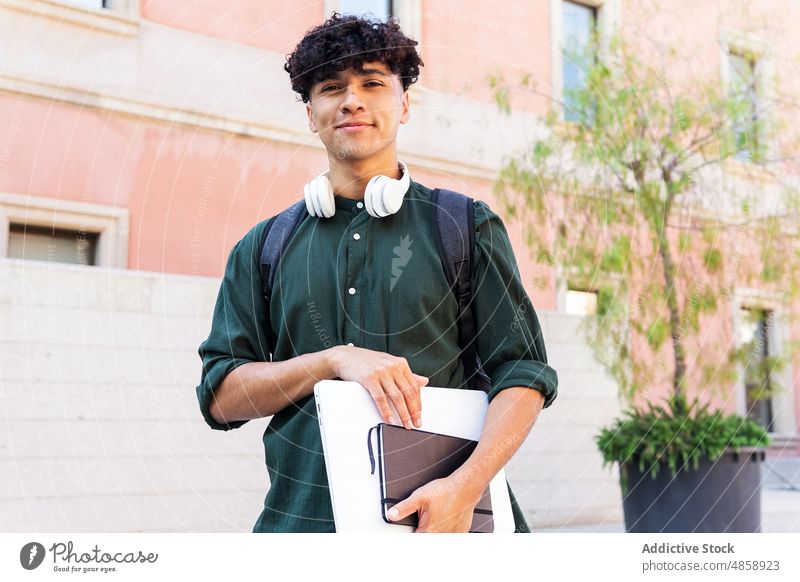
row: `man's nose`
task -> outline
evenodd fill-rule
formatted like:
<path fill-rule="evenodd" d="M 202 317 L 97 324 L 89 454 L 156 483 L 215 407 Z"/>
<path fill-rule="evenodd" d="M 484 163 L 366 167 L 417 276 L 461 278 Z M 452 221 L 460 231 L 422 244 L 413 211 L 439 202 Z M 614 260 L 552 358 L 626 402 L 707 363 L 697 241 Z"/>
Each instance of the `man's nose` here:
<path fill-rule="evenodd" d="M 360 87 L 354 83 L 345 88 L 345 94 L 341 105 L 342 111 L 352 111 L 358 109 L 363 109 L 364 105 L 361 93 Z"/>

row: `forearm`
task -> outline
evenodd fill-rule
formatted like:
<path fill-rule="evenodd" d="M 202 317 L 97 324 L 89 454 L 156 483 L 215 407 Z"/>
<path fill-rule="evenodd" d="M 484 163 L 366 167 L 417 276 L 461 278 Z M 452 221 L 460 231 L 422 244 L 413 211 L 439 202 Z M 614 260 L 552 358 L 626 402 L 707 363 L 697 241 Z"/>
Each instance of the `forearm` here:
<path fill-rule="evenodd" d="M 216 390 L 209 411 L 214 420 L 220 423 L 259 418 L 273 415 L 291 404 L 311 395 L 317 381 L 336 377 L 335 356 L 335 347 L 323 351 L 306 354 L 284 361 L 274 362 L 253 362 L 241 365 L 226 376 L 224 380 Z"/>
<path fill-rule="evenodd" d="M 544 397 L 539 391 L 526 387 L 513 387 L 503 390 L 495 396 L 488 408 L 483 430 L 475 451 L 463 465 L 451 475 L 454 481 L 472 491 L 476 498 L 480 496 L 500 469 L 509 461 L 519 448 L 529 433 L 543 407 Z"/>

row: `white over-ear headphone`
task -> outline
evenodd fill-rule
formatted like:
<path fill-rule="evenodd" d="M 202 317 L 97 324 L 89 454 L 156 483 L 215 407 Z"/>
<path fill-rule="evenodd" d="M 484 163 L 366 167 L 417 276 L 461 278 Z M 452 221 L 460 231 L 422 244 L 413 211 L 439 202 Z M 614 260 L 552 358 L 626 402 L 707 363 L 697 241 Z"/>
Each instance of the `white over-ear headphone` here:
<path fill-rule="evenodd" d="M 403 174 L 400 179 L 394 179 L 384 175 L 374 176 L 366 186 L 364 201 L 367 212 L 377 218 L 384 217 L 398 212 L 401 206 L 405 195 L 410 185 L 410 177 L 406 164 L 400 160 L 399 165 Z M 329 179 L 330 170 L 326 170 L 304 186 L 304 196 L 307 210 L 310 215 L 328 218 L 334 215 L 335 211 L 334 194 Z"/>

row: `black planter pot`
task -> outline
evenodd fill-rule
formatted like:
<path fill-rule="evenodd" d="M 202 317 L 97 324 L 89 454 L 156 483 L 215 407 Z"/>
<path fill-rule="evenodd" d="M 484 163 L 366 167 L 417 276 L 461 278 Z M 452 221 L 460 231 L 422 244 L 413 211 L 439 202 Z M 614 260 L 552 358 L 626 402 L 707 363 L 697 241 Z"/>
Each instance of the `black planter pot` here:
<path fill-rule="evenodd" d="M 630 533 L 683 533 L 687 532 L 706 533 L 748 533 L 761 532 L 760 467 L 765 455 L 763 449 L 748 448 L 738 452 L 728 451 L 713 463 L 705 458 L 700 461 L 698 471 L 688 466 L 673 477 L 667 465 L 662 465 L 656 479 L 652 479 L 646 469 L 644 475 L 638 468 L 638 458 L 620 466 L 621 475 L 627 473 L 628 491 L 622 496 L 626 530 Z"/>

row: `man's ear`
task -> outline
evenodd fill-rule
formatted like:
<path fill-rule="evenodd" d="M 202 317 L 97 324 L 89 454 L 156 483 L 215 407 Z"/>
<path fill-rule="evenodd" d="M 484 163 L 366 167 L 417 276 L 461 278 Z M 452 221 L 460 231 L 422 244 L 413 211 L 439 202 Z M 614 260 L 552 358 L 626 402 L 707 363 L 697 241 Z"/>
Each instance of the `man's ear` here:
<path fill-rule="evenodd" d="M 400 123 L 407 123 L 409 118 L 410 104 L 409 94 L 408 90 L 403 92 L 402 99 L 402 114 L 400 119 Z"/>
<path fill-rule="evenodd" d="M 317 133 L 316 125 L 313 119 L 313 112 L 311 107 L 310 102 L 306 104 L 306 109 L 309 122 L 310 129 L 313 133 Z"/>

